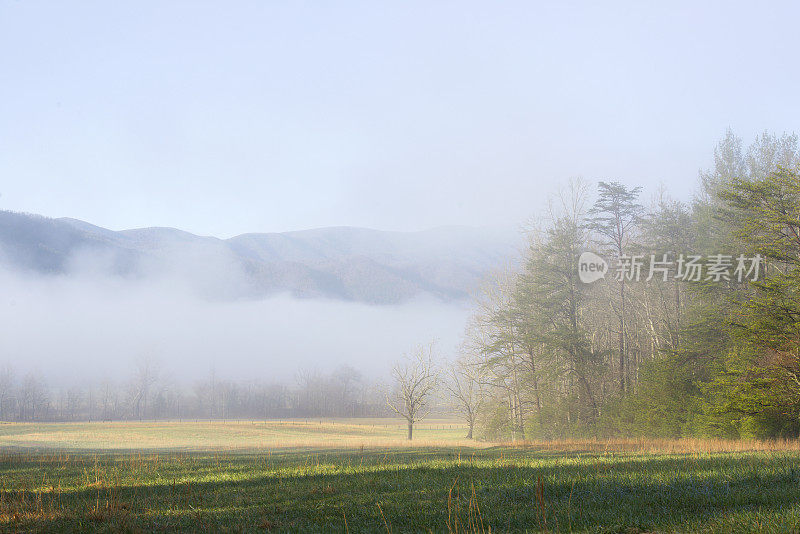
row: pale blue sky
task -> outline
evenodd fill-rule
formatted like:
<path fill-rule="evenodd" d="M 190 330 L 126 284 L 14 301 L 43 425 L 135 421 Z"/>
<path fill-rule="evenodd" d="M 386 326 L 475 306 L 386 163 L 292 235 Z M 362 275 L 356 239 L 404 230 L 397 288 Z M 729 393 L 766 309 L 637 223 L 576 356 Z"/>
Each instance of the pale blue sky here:
<path fill-rule="evenodd" d="M 388 229 L 419 229 L 443 224 L 516 225 L 535 213 L 555 183 L 577 175 L 644 185 L 652 192 L 661 181 L 684 199 L 692 194 L 699 168 L 710 166 L 713 146 L 729 126 L 747 141 L 764 129 L 779 133 L 798 130 L 800 77 L 798 66 L 800 8 L 791 3 L 676 2 L 607 4 L 567 2 L 122 2 L 0 1 L 0 207 L 85 220 L 116 229 L 160 224 L 223 237 L 249 231 L 275 231 L 331 225 L 354 225 Z"/>

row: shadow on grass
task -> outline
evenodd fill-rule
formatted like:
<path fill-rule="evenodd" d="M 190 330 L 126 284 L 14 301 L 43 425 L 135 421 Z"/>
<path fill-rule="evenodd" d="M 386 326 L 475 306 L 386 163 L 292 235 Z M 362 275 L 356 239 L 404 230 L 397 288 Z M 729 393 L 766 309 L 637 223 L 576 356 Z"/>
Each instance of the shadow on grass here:
<path fill-rule="evenodd" d="M 739 524 L 745 532 L 750 521 L 776 531 L 790 530 L 800 516 L 800 474 L 796 455 L 731 454 L 654 456 L 543 455 L 512 451 L 417 449 L 405 451 L 322 451 L 314 454 L 234 455 L 200 455 L 133 462 L 127 457 L 101 460 L 92 484 L 91 461 L 51 464 L 35 460 L 0 462 L 0 474 L 23 473 L 33 489 L 10 486 L 4 480 L 0 511 L 0 529 L 31 531 L 186 531 L 418 532 L 460 530 L 518 531 L 585 531 L 618 532 L 692 530 L 702 525 L 724 532 Z M 80 489 L 60 491 L 41 487 L 43 475 L 50 480 L 83 479 Z"/>

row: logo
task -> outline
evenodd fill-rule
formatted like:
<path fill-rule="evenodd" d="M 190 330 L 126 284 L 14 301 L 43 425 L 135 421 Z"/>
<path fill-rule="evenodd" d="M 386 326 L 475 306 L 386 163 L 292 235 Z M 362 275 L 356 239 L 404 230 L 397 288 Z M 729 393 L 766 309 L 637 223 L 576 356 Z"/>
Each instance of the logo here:
<path fill-rule="evenodd" d="M 608 270 L 608 264 L 603 258 L 592 252 L 587 251 L 581 254 L 578 261 L 578 269 L 579 279 L 584 283 L 591 283 L 603 278 Z"/>

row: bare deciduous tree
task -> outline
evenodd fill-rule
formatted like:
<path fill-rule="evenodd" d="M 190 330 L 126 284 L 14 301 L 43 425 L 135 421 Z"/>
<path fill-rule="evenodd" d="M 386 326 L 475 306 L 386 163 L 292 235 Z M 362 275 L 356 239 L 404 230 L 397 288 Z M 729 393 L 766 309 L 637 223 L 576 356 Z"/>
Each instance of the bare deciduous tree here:
<path fill-rule="evenodd" d="M 428 415 L 429 411 L 428 405 L 430 398 L 438 383 L 438 371 L 434 362 L 434 343 L 424 346 L 417 347 L 393 368 L 392 375 L 396 383 L 396 387 L 393 398 L 387 396 L 387 405 L 407 421 L 408 432 L 407 436 L 410 441 L 413 436 L 413 425 Z"/>
<path fill-rule="evenodd" d="M 0 421 L 7 417 L 7 418 L 11 419 L 11 413 L 6 414 L 5 409 L 12 397 L 14 385 L 14 375 L 13 370 L 10 365 L 6 364 L 0 367 Z"/>
<path fill-rule="evenodd" d="M 361 387 L 363 380 L 361 373 L 352 367 L 346 364 L 340 366 L 333 372 L 331 377 L 333 384 L 332 401 L 338 404 L 338 411 L 352 416 L 356 416 L 353 412 L 357 390 Z"/>
<path fill-rule="evenodd" d="M 135 418 L 140 420 L 147 415 L 147 404 L 152 386 L 156 384 L 158 376 L 158 372 L 157 365 L 150 356 L 144 356 L 137 361 L 135 373 L 132 384 L 132 406 Z"/>
<path fill-rule="evenodd" d="M 471 360 L 467 357 L 462 357 L 448 368 L 448 376 L 444 383 L 445 387 L 456 405 L 457 409 L 468 425 L 467 439 L 473 439 L 473 430 L 479 413 L 485 398 L 483 389 L 484 375 L 483 369 L 479 362 Z"/>
<path fill-rule="evenodd" d="M 19 408 L 20 412 L 19 419 L 23 421 L 35 421 L 37 418 L 42 419 L 45 415 L 49 406 L 49 397 L 47 388 L 43 378 L 38 371 L 30 371 L 24 378 L 20 387 L 19 400 Z"/>

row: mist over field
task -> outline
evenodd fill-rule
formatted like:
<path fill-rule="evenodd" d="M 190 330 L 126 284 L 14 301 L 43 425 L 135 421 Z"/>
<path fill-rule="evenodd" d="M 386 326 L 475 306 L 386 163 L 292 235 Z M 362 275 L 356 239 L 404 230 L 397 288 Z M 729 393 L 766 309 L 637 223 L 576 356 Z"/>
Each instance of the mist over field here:
<path fill-rule="evenodd" d="M 0 287 L 4 288 L 0 309 L 0 351 L 21 376 L 34 371 L 54 387 L 108 380 L 127 381 L 144 359 L 157 371 L 160 381 L 183 387 L 212 375 L 220 379 L 294 384 L 298 371 L 323 374 L 347 366 L 368 382 L 384 381 L 393 362 L 416 344 L 434 341 L 443 355 L 455 355 L 469 312 L 471 300 L 493 269 L 515 262 L 524 238 L 512 229 L 445 227 L 419 232 L 387 232 L 351 227 L 326 228 L 288 233 L 246 234 L 227 239 L 196 235 L 169 227 L 113 231 L 74 219 L 55 219 L 3 210 L 0 214 Z"/>
<path fill-rule="evenodd" d="M 220 377 L 241 380 L 257 378 L 292 383 L 299 368 L 328 371 L 342 364 L 350 365 L 370 379 L 385 377 L 394 359 L 420 341 L 438 339 L 441 350 L 454 353 L 469 313 L 468 301 L 446 302 L 424 295 L 403 303 L 379 305 L 319 298 L 296 298 L 286 293 L 257 299 L 219 300 L 206 298 L 180 276 L 163 276 L 138 280 L 84 272 L 55 276 L 24 274 L 6 269 L 0 270 L 0 321 L 4 335 L 0 337 L 0 350 L 20 372 L 39 370 L 53 384 L 77 383 L 105 378 L 123 378 L 132 373 L 138 359 L 149 357 L 176 382 L 185 383 L 207 376 L 213 368 Z M 201 288 L 216 279 L 227 280 L 236 273 L 220 270 L 210 271 Z"/>

